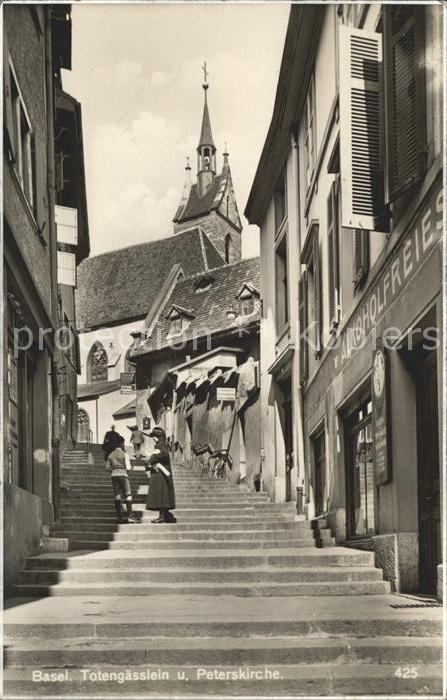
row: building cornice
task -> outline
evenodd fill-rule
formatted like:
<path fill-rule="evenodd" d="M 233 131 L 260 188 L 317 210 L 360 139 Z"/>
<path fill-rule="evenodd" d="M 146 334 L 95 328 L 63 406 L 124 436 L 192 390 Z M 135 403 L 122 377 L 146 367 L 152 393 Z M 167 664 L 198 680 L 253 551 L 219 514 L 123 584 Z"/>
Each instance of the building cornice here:
<path fill-rule="evenodd" d="M 318 4 L 292 4 L 281 65 L 273 114 L 258 166 L 244 213 L 250 224 L 262 225 L 266 210 L 273 193 L 277 176 L 285 163 L 290 146 L 290 136 L 299 118 L 304 102 L 304 92 L 307 87 L 309 73 L 313 63 L 325 7 Z"/>

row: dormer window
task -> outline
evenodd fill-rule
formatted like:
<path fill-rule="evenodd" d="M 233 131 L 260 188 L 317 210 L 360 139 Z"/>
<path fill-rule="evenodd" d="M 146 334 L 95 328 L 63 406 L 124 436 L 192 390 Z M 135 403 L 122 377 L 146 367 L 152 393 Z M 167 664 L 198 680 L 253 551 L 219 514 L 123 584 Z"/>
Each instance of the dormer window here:
<path fill-rule="evenodd" d="M 257 303 L 259 300 L 259 294 L 258 290 L 249 284 L 244 284 L 239 292 L 237 296 L 239 303 L 239 308 L 240 316 L 247 317 L 245 316 L 250 316 L 256 312 L 257 308 Z"/>
<path fill-rule="evenodd" d="M 185 332 L 195 317 L 194 313 L 191 311 L 175 305 L 173 305 L 166 317 L 169 322 L 169 326 L 168 337 L 173 337 L 178 336 Z"/>
<path fill-rule="evenodd" d="M 215 280 L 215 278 L 209 275 L 205 275 L 198 280 L 194 285 L 195 293 L 198 294 L 209 290 Z"/>

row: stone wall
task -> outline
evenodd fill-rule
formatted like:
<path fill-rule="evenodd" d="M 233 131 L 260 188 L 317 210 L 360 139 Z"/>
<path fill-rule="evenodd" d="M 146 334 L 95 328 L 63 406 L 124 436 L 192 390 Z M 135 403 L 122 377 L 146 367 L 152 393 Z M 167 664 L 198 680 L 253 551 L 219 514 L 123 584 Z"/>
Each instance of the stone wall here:
<path fill-rule="evenodd" d="M 37 496 L 10 483 L 5 483 L 4 488 L 4 557 L 3 561 L 4 571 L 4 589 L 5 597 L 11 594 L 11 588 L 17 580 L 18 573 L 24 566 L 28 556 L 38 553 L 40 547 L 41 529 L 43 521 L 42 510 L 42 500 Z"/>

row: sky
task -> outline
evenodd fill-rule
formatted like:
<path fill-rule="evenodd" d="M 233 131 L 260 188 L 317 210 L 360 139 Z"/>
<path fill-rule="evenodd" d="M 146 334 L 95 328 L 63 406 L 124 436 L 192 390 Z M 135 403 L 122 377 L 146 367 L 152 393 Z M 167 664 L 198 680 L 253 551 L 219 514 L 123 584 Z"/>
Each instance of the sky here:
<path fill-rule="evenodd" d="M 257 227 L 249 226 L 243 214 L 271 118 L 290 5 L 280 2 L 268 4 L 170 4 L 164 5 L 140 4 L 94 5 L 72 3 L 73 36 L 72 71 L 63 71 L 63 88 L 81 102 L 91 251 L 91 255 L 172 235 L 172 219 L 180 199 L 184 183 L 186 156 L 190 156 L 193 177 L 196 171 L 196 153 L 203 109 L 202 66 L 206 59 L 209 76 L 208 101 L 219 172 L 222 165 L 222 153 L 227 142 L 235 192 L 244 227 L 242 245 L 243 257 L 259 254 L 259 235 Z"/>

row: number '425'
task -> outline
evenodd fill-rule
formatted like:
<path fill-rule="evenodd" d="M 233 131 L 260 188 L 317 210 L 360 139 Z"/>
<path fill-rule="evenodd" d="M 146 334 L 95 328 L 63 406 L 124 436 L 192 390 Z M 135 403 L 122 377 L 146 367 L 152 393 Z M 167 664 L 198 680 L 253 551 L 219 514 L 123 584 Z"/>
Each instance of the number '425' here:
<path fill-rule="evenodd" d="M 418 677 L 418 668 L 415 666 L 405 666 L 401 667 L 397 667 L 393 675 L 399 678 L 406 679 L 414 679 Z"/>

